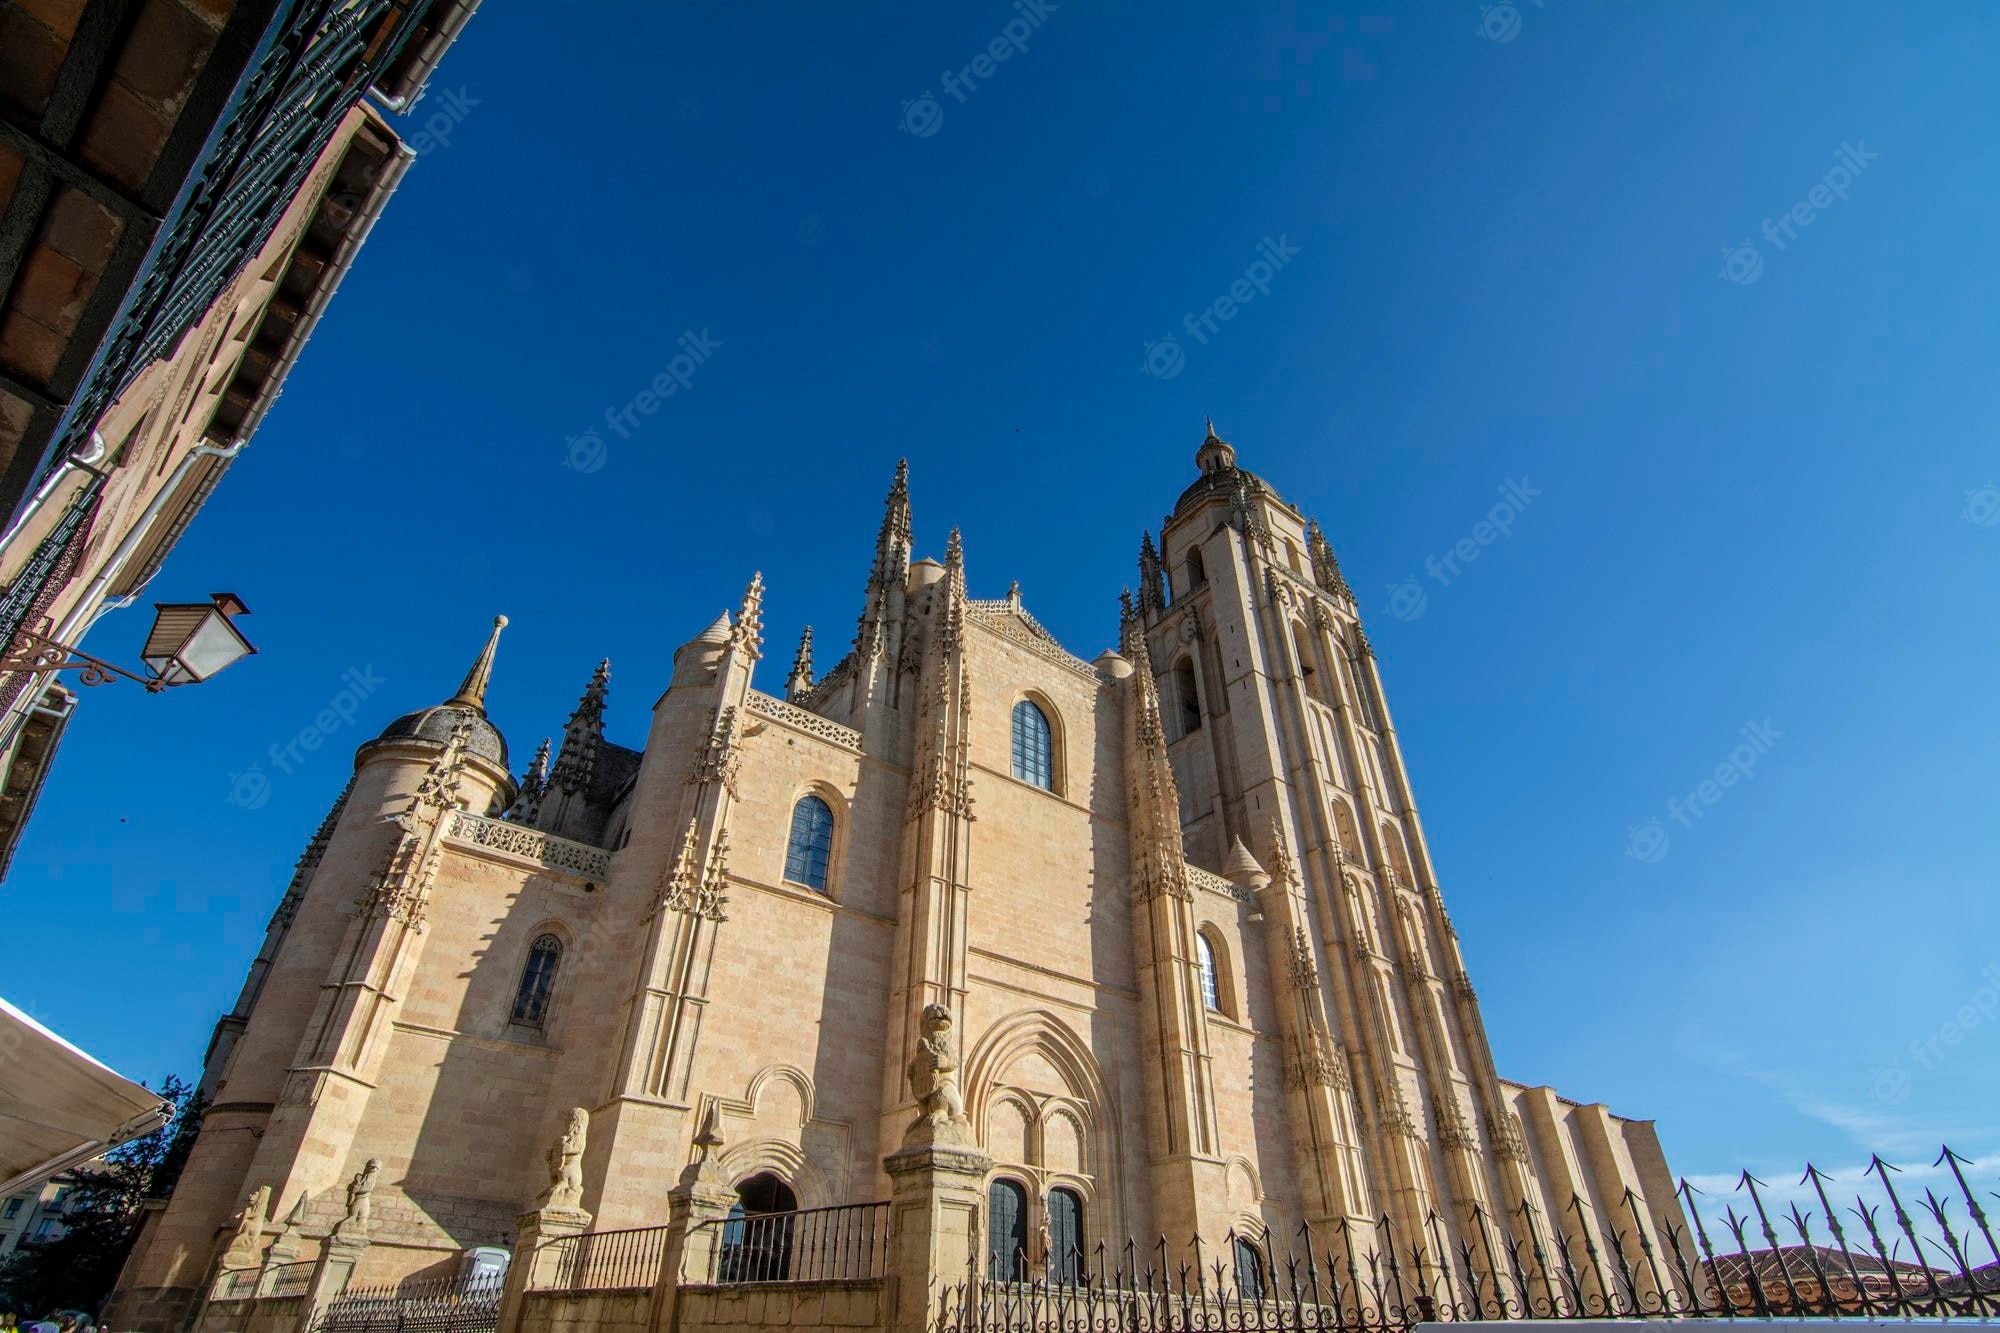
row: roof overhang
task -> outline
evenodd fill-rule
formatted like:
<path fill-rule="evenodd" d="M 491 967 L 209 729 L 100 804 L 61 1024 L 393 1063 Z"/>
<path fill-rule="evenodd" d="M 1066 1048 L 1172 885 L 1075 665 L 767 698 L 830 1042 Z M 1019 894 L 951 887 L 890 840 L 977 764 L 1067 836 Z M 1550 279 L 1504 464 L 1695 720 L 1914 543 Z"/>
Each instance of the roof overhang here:
<path fill-rule="evenodd" d="M 0 1091 L 0 1196 L 16 1193 L 165 1125 L 172 1118 L 174 1106 L 144 1086 L 122 1077 L 0 997 L 0 1050 L 5 1052 L 7 1074 Z"/>

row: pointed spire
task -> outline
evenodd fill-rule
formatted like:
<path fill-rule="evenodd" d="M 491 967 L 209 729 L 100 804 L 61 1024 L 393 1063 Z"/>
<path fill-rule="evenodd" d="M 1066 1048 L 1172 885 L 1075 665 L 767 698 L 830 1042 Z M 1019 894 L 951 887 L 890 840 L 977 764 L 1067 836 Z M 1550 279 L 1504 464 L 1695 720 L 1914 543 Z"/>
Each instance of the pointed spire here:
<path fill-rule="evenodd" d="M 900 459 L 897 465 L 893 482 L 886 498 L 884 516 L 879 530 L 862 612 L 858 622 L 854 649 L 865 658 L 882 651 L 886 618 L 889 614 L 890 592 L 902 589 L 908 579 L 912 534 L 907 459 Z"/>
<path fill-rule="evenodd" d="M 509 622 L 505 615 L 496 615 L 492 630 L 481 652 L 466 675 L 457 692 L 446 704 L 470 708 L 483 717 L 486 691 L 490 682 L 497 646 L 501 631 Z"/>
<path fill-rule="evenodd" d="M 1260 890 L 1271 882 L 1272 877 L 1265 871 L 1238 835 L 1233 841 L 1229 855 L 1221 871 L 1223 877 L 1241 886 L 1255 891 Z"/>
<path fill-rule="evenodd" d="M 1165 603 L 1161 565 L 1149 528 L 1143 534 L 1139 560 L 1140 582 L 1139 605 L 1142 614 L 1156 615 L 1164 611 Z"/>
<path fill-rule="evenodd" d="M 1308 520 L 1307 527 L 1308 552 L 1315 580 L 1322 589 L 1352 598 L 1352 593 L 1341 572 L 1330 543 L 1316 520 Z"/>
<path fill-rule="evenodd" d="M 953 527 L 949 535 L 946 554 L 945 565 L 947 578 L 956 578 L 962 582 L 964 575 L 964 557 L 962 535 L 959 528 Z"/>
<path fill-rule="evenodd" d="M 813 684 L 813 629 L 808 624 L 803 630 L 787 683 L 787 700 L 796 702 L 811 691 Z"/>
<path fill-rule="evenodd" d="M 535 821 L 548 786 L 551 740 L 544 737 L 526 773 L 522 779 L 515 799 L 501 817 L 506 821 L 529 824 Z"/>
<path fill-rule="evenodd" d="M 548 780 L 547 789 L 574 794 L 587 788 L 594 769 L 602 737 L 602 721 L 608 694 L 609 658 L 600 662 L 565 728 L 563 739 Z"/>
<path fill-rule="evenodd" d="M 732 645 L 742 648 L 752 660 L 761 660 L 762 636 L 762 620 L 761 609 L 764 587 L 761 572 L 756 572 L 746 590 L 730 638 Z"/>

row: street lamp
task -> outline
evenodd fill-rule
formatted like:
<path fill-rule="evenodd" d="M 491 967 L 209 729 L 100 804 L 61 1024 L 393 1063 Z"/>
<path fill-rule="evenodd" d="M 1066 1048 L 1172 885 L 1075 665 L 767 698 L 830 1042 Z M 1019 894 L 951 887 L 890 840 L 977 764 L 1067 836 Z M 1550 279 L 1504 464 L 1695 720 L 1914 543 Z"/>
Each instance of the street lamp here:
<path fill-rule="evenodd" d="M 203 682 L 231 664 L 257 651 L 236 626 L 231 617 L 248 613 L 248 608 L 233 593 L 216 593 L 208 603 L 156 603 L 156 620 L 141 651 L 141 659 L 152 674 L 146 677 L 96 658 L 35 631 L 21 630 L 0 661 L 0 669 L 41 674 L 80 667 L 80 683 L 86 686 L 102 685 L 116 676 L 137 681 L 154 694 L 174 686 Z"/>
<path fill-rule="evenodd" d="M 209 604 L 156 604 L 156 621 L 139 656 L 164 687 L 203 682 L 226 667 L 256 651 L 232 621 L 231 616 L 249 613 L 246 606 L 233 593 L 216 593 Z"/>

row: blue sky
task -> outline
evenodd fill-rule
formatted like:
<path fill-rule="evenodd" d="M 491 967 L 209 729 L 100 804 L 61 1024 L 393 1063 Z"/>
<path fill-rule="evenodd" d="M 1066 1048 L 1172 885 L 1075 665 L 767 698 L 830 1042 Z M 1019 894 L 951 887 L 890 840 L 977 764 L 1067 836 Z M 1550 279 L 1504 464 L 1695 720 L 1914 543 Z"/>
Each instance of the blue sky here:
<path fill-rule="evenodd" d="M 764 570 L 774 689 L 801 623 L 817 625 L 826 666 L 847 642 L 893 462 L 909 456 L 919 550 L 962 525 L 975 596 L 1019 582 L 1031 610 L 1084 657 L 1109 645 L 1138 544 L 1189 478 L 1205 412 L 1254 468 L 1326 525 L 1365 609 L 1432 846 L 1504 1074 L 1657 1121 L 1672 1165 L 1687 1174 L 1933 1158 L 1938 1140 L 1991 1157 L 2000 1037 L 1994 924 L 2000 450 L 1995 443 L 1993 10 L 1957 5 L 1474 4 L 1088 6 L 1062 0 L 984 77 L 971 62 L 1024 11 L 1006 6 L 487 5 L 452 52 L 408 132 L 441 119 L 263 428 L 147 595 L 242 594 L 260 655 L 198 690 L 89 692 L 0 897 L 18 943 L 8 995 L 133 1076 L 193 1071 L 298 854 L 368 734 L 452 689 L 496 611 L 510 616 L 490 705 L 518 760 L 561 724 L 599 656 L 613 659 L 611 736 L 637 745 L 671 654 Z M 350 668 L 375 681 L 353 721 L 285 772 L 270 756 L 340 694 Z M 1266 237 L 1297 251 L 1228 319 L 1187 330 L 1255 264 Z M 654 412 L 607 421 L 675 364 L 684 332 L 708 347 Z M 130 660 L 149 619 L 137 609 L 104 620 L 89 647 Z M 1511 480 L 1531 494 L 1505 536 L 1478 526 Z M 256 765 L 269 794 L 252 809 L 229 798 Z"/>

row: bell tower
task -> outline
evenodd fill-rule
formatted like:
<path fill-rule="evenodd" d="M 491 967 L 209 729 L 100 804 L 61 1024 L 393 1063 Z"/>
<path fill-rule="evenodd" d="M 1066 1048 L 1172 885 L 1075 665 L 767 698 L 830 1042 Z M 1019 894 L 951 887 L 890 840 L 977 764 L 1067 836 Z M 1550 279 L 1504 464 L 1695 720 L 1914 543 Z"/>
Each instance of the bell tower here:
<path fill-rule="evenodd" d="M 1284 965 L 1271 967 L 1277 1010 L 1289 1015 L 1287 1086 L 1310 1102 L 1293 1116 L 1303 1205 L 1315 1227 L 1392 1216 L 1399 1235 L 1426 1238 L 1431 1210 L 1447 1220 L 1454 1248 L 1469 1216 L 1503 1217 L 1529 1195 L 1528 1157 L 1495 1074 L 1471 987 L 1429 858 L 1374 657 L 1325 533 L 1246 467 L 1211 423 L 1194 456 L 1199 475 L 1179 496 L 1154 545 L 1150 532 L 1141 543 L 1139 613 L 1161 703 L 1187 861 L 1226 875 L 1242 864 L 1280 867 L 1277 876 L 1251 876 L 1265 919 L 1285 922 Z M 1239 841 L 1253 858 L 1230 855 Z"/>

